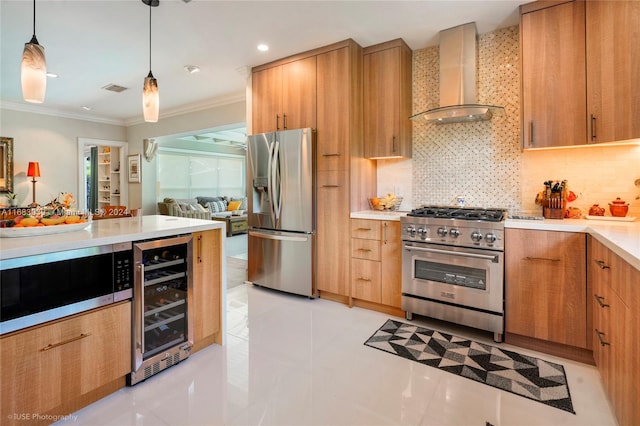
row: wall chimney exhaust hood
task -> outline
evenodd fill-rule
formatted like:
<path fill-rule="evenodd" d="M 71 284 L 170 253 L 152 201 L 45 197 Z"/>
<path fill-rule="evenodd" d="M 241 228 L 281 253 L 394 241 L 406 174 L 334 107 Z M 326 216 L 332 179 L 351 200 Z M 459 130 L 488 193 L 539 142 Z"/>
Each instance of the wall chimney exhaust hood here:
<path fill-rule="evenodd" d="M 477 53 L 476 30 L 475 21 L 445 30 L 439 32 L 439 53 L 440 69 L 439 76 L 440 98 L 440 107 L 411 116 L 410 120 L 442 124 L 488 120 L 495 114 L 505 110 L 501 106 L 476 104 L 476 75 Z"/>

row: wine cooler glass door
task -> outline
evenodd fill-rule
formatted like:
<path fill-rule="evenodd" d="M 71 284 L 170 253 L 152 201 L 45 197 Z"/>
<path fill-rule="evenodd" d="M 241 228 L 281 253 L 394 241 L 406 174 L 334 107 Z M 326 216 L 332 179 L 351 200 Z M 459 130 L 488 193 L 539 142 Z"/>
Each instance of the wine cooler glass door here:
<path fill-rule="evenodd" d="M 134 295 L 135 306 L 134 343 L 134 370 L 138 370 L 146 360 L 149 360 L 158 354 L 164 354 L 168 351 L 187 342 L 192 345 L 191 318 L 189 307 L 189 296 L 192 292 L 191 287 L 190 256 L 191 252 L 191 236 L 139 243 L 135 244 L 135 260 L 138 271 Z"/>

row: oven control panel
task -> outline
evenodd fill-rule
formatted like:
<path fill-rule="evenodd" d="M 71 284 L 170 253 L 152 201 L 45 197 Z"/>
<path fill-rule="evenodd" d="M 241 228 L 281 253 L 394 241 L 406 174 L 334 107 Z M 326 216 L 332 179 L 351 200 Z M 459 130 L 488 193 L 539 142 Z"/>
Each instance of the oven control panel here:
<path fill-rule="evenodd" d="M 406 241 L 419 241 L 439 244 L 500 250 L 504 250 L 504 226 L 502 222 L 492 222 L 446 219 L 429 219 L 409 217 L 401 217 L 402 229 L 402 239 Z"/>

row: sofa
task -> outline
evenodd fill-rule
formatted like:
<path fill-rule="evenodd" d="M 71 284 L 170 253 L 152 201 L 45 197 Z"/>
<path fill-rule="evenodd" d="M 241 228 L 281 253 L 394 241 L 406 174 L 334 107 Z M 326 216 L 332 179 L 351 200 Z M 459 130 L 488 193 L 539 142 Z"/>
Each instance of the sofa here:
<path fill-rule="evenodd" d="M 213 197 L 200 196 L 190 199 L 179 199 L 165 198 L 162 202 L 158 202 L 158 212 L 161 214 L 180 217 L 193 218 L 211 220 L 221 220 L 227 222 L 227 236 L 231 236 L 239 233 L 246 232 L 248 227 L 247 222 L 247 217 L 244 213 L 246 206 L 246 199 L 243 197 L 233 197 L 221 196 Z"/>

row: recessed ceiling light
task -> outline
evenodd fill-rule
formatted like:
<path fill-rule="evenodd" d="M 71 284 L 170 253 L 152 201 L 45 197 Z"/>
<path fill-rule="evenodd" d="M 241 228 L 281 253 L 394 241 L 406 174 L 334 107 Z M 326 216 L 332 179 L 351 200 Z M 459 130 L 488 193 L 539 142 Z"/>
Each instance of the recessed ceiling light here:
<path fill-rule="evenodd" d="M 259 44 L 257 47 L 258 50 L 264 52 L 269 50 L 269 46 L 265 44 Z"/>
<path fill-rule="evenodd" d="M 47 77 L 54 78 L 58 78 L 59 76 L 60 75 L 50 72 L 48 72 L 46 73 Z"/>
<path fill-rule="evenodd" d="M 200 68 L 198 66 L 192 65 L 188 65 L 184 66 L 184 68 L 186 71 L 192 74 L 199 72 L 200 72 Z"/>
<path fill-rule="evenodd" d="M 82 109 L 86 111 L 90 111 L 92 108 L 88 106 L 81 106 Z"/>

